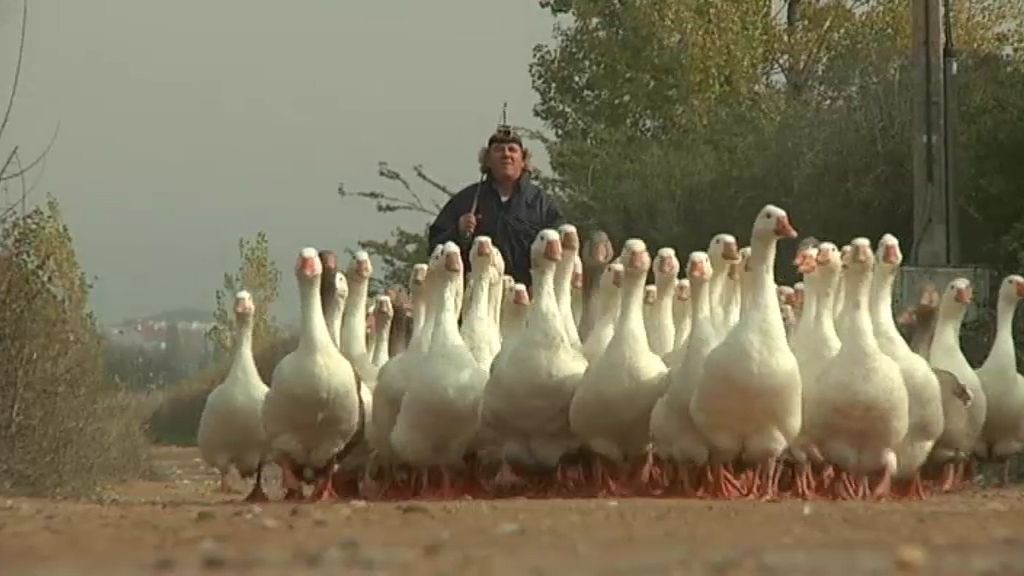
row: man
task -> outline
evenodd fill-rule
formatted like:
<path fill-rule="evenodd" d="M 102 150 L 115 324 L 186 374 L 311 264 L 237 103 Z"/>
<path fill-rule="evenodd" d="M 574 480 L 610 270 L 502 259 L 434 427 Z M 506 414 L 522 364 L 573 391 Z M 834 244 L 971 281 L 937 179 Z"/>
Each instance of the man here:
<path fill-rule="evenodd" d="M 500 125 L 479 154 L 480 169 L 483 175 L 481 180 L 464 188 L 448 201 L 428 231 L 429 248 L 451 240 L 460 246 L 467 271 L 470 265 L 468 252 L 475 236 L 483 235 L 490 236 L 504 259 L 506 272 L 518 282 L 530 287 L 532 283 L 530 272 L 530 246 L 540 230 L 560 226 L 565 220 L 554 200 L 530 180 L 529 152 L 508 125 Z"/>

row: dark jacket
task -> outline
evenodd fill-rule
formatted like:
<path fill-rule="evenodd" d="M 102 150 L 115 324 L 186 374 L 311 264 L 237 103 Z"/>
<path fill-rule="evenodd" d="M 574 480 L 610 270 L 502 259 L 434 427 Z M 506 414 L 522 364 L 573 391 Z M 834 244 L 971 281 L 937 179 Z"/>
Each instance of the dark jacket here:
<path fill-rule="evenodd" d="M 477 223 L 473 236 L 485 235 L 490 237 L 501 253 L 505 262 L 505 273 L 512 276 L 516 281 L 530 287 L 532 283 L 530 272 L 530 247 L 537 234 L 545 228 L 556 228 L 565 222 L 563 215 L 554 201 L 525 175 L 519 180 L 519 190 L 503 203 L 490 178 L 482 183 L 476 209 Z M 433 250 L 437 244 L 452 241 L 460 246 L 467 272 L 469 269 L 469 250 L 472 244 L 472 238 L 466 238 L 458 231 L 458 220 L 471 210 L 478 185 L 473 183 L 460 191 L 448 201 L 428 231 L 429 249 Z"/>

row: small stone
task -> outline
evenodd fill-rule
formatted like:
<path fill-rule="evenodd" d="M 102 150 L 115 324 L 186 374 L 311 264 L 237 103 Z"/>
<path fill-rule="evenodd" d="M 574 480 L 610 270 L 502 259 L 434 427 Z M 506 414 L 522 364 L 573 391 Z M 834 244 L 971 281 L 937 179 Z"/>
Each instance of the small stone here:
<path fill-rule="evenodd" d="M 313 518 L 313 524 L 317 526 L 326 526 L 328 523 L 324 517 L 318 513 L 314 513 Z"/>
<path fill-rule="evenodd" d="M 301 506 L 297 505 L 292 507 L 289 513 L 291 517 L 296 517 L 305 513 L 305 509 Z"/>
<path fill-rule="evenodd" d="M 610 500 L 605 503 L 607 507 L 614 508 L 619 506 L 619 501 L 615 500 Z"/>
<path fill-rule="evenodd" d="M 2 508 L 6 510 L 8 510 L 13 509 L 15 505 L 13 500 L 8 499 L 3 502 Z"/>
<path fill-rule="evenodd" d="M 195 518 L 198 521 L 206 521 L 211 520 L 215 518 L 215 513 L 211 510 L 207 510 L 203 509 L 205 510 L 200 510 L 196 513 Z"/>
<path fill-rule="evenodd" d="M 259 515 L 263 510 L 260 506 L 256 505 L 253 505 L 248 508 L 248 512 L 253 515 Z"/>
<path fill-rule="evenodd" d="M 927 563 L 927 553 L 925 549 L 918 545 L 908 544 L 900 546 L 897 550 L 895 555 L 894 564 L 897 570 L 904 573 L 914 573 L 919 571 Z"/>
<path fill-rule="evenodd" d="M 359 509 L 366 508 L 369 504 L 364 500 L 360 499 L 356 499 L 349 502 L 350 507 L 355 509 Z"/>
<path fill-rule="evenodd" d="M 261 525 L 266 529 L 272 530 L 280 527 L 280 522 L 272 518 L 265 518 L 261 520 Z"/>
<path fill-rule="evenodd" d="M 510 522 L 504 523 L 498 526 L 497 531 L 498 535 L 520 535 L 525 534 L 525 528 L 521 524 Z"/>
<path fill-rule="evenodd" d="M 226 565 L 227 559 L 221 546 L 211 538 L 206 538 L 199 544 L 199 553 L 202 566 L 206 568 L 220 568 Z"/>
<path fill-rule="evenodd" d="M 173 557 L 159 557 L 154 563 L 154 569 L 158 571 L 163 571 L 170 570 L 174 568 L 176 563 Z"/>
<path fill-rule="evenodd" d="M 802 515 L 804 516 L 808 516 L 812 513 L 812 508 L 810 504 L 808 503 L 804 503 L 802 507 Z"/>

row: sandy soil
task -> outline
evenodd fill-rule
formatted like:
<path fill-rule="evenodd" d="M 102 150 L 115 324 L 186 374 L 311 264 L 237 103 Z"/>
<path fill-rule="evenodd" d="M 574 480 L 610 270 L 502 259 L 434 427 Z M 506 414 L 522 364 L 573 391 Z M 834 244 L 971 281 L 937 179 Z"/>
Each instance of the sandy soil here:
<path fill-rule="evenodd" d="M 0 574 L 185 574 L 319 574 L 323 573 L 532 575 L 551 574 L 730 574 L 1024 574 L 1024 489 L 976 490 L 921 502 L 847 503 L 789 501 L 769 503 L 637 499 L 619 500 L 514 500 L 398 503 L 288 504 L 249 505 L 236 502 L 243 496 L 215 494 L 216 477 L 200 463 L 195 449 L 157 448 L 155 478 L 113 487 L 101 503 L 28 499 L 0 500 Z M 268 491 L 273 499 L 279 496 L 274 478 Z"/>

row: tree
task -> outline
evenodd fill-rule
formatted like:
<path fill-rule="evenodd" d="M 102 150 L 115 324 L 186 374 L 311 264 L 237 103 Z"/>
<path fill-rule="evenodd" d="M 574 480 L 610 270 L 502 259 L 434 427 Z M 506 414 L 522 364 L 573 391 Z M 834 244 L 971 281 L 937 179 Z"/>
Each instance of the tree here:
<path fill-rule="evenodd" d="M 558 193 L 578 224 L 603 227 L 617 240 L 642 234 L 651 244 L 701 250 L 714 233 L 731 230 L 742 240 L 748 233 L 751 217 L 764 202 L 776 202 L 789 209 L 800 232 L 844 242 L 854 236 L 893 233 L 913 245 L 910 146 L 909 0 L 839 1 L 812 3 L 790 0 L 771 14 L 764 3 L 671 0 L 625 3 L 609 0 L 550 0 L 540 3 L 552 13 L 572 16 L 572 24 L 556 26 L 553 44 L 536 46 L 530 72 L 539 100 L 535 110 L 552 134 L 547 143 Z M 955 37 L 969 73 L 973 60 L 985 61 L 1009 46 L 1021 46 L 1022 3 L 973 0 L 957 3 L 953 18 Z M 996 136 L 977 127 L 993 121 L 1019 126 L 1024 97 L 1013 92 L 1010 72 L 1021 58 L 1019 51 L 994 63 L 1006 87 L 999 92 L 1001 117 L 968 95 L 990 93 L 994 81 L 979 74 L 961 78 L 966 108 L 962 124 L 963 135 L 977 150 Z M 999 198 L 1020 187 L 1005 165 L 997 178 L 994 161 L 975 158 L 986 166 L 984 179 L 968 165 L 957 174 L 974 179 L 960 186 L 969 189 L 992 177 L 1006 183 Z M 792 279 L 792 269 L 782 268 L 783 278 Z"/>
<path fill-rule="evenodd" d="M 225 273 L 223 288 L 215 291 L 216 309 L 214 313 L 214 325 L 207 331 L 207 338 L 213 342 L 221 356 L 230 355 L 233 345 L 233 306 L 235 294 L 244 289 L 251 293 L 256 310 L 253 329 L 253 346 L 255 350 L 275 341 L 280 337 L 280 329 L 270 311 L 271 306 L 277 300 L 281 273 L 270 255 L 269 242 L 266 234 L 260 231 L 254 240 L 239 239 L 238 247 L 240 260 L 239 268 L 234 275 Z"/>
<path fill-rule="evenodd" d="M 429 188 L 424 192 L 417 191 L 403 174 L 389 166 L 388 162 L 380 161 L 378 165 L 378 174 L 381 178 L 400 185 L 402 189 L 396 194 L 375 190 L 347 191 L 343 183 L 339 183 L 337 193 L 341 199 L 358 198 L 374 202 L 376 211 L 381 214 L 408 212 L 425 215 L 432 220 L 440 211 L 446 201 L 455 194 L 450 188 L 429 175 L 421 165 L 415 165 L 412 169 L 417 180 Z M 361 240 L 358 244 L 360 248 L 381 259 L 384 271 L 382 277 L 374 279 L 373 291 L 381 292 L 391 287 L 406 286 L 413 264 L 425 261 L 428 253 L 426 226 L 423 232 L 414 232 L 399 226 L 394 229 L 387 240 Z"/>

